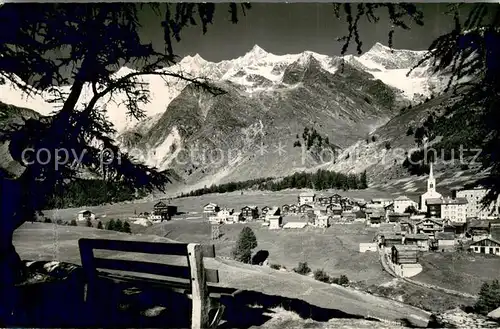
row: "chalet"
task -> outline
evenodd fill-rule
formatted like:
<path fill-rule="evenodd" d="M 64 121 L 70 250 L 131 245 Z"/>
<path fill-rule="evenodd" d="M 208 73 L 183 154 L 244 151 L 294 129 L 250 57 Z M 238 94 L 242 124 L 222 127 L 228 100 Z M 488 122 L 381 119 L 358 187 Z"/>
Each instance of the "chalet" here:
<path fill-rule="evenodd" d="M 77 220 L 81 221 L 88 220 L 94 220 L 95 218 L 95 214 L 89 210 L 85 210 L 87 209 L 83 210 L 82 210 L 77 213 Z"/>
<path fill-rule="evenodd" d="M 424 234 L 405 234 L 403 239 L 403 243 L 404 245 L 413 246 L 417 248 L 418 250 L 423 251 L 429 251 L 429 239 L 428 235 Z"/>
<path fill-rule="evenodd" d="M 338 194 L 333 194 L 335 195 L 330 196 L 330 203 L 333 204 L 340 204 L 342 199 L 342 196 Z"/>
<path fill-rule="evenodd" d="M 177 206 L 167 205 L 164 202 L 160 201 L 153 206 L 153 214 L 161 217 L 161 220 L 170 220 L 172 216 L 176 214 L 177 212 Z"/>
<path fill-rule="evenodd" d="M 437 241 L 437 248 L 438 250 L 443 252 L 448 251 L 455 251 L 455 245 L 456 243 L 455 236 L 454 232 L 436 232 L 435 240 Z"/>
<path fill-rule="evenodd" d="M 289 210 L 288 213 L 294 214 L 298 214 L 299 212 L 299 206 L 295 204 L 293 204 L 289 206 Z"/>
<path fill-rule="evenodd" d="M 410 217 L 410 214 L 408 213 L 403 213 L 391 212 L 393 213 L 388 213 L 387 216 L 389 222 L 397 222 L 408 221 Z"/>
<path fill-rule="evenodd" d="M 298 204 L 301 205 L 306 204 L 310 204 L 314 203 L 315 198 L 315 194 L 312 192 L 303 192 L 299 194 L 298 199 Z"/>
<path fill-rule="evenodd" d="M 445 232 L 453 232 L 456 236 L 460 236 L 466 233 L 466 223 L 463 223 L 451 222 L 444 225 L 443 230 Z"/>
<path fill-rule="evenodd" d="M 308 211 L 309 210 L 313 209 L 313 207 L 309 204 L 301 204 L 298 208 L 298 213 L 302 214 L 306 214 Z"/>
<path fill-rule="evenodd" d="M 394 246 L 394 245 L 398 245 L 402 244 L 402 236 L 401 234 L 393 233 L 383 233 L 385 234 L 380 234 L 381 236 L 382 245 L 387 248 L 390 248 Z"/>
<path fill-rule="evenodd" d="M 326 209 L 327 213 L 331 215 L 341 215 L 342 213 L 342 208 L 340 204 L 331 204 L 326 207 Z"/>
<path fill-rule="evenodd" d="M 370 212 L 372 213 L 367 213 L 367 225 L 373 227 L 379 227 L 381 223 L 385 220 L 384 215 L 382 212 Z"/>
<path fill-rule="evenodd" d="M 246 206 L 241 209 L 242 218 L 245 220 L 253 220 L 258 218 L 259 216 L 258 207 L 256 206 Z"/>
<path fill-rule="evenodd" d="M 209 221 L 213 223 L 233 223 L 238 222 L 242 219 L 241 214 L 242 213 L 235 213 L 233 209 L 228 208 L 224 208 L 217 212 L 216 214 L 209 216 Z"/>
<path fill-rule="evenodd" d="M 280 229 L 283 223 L 283 219 L 281 215 L 270 215 L 268 214 L 266 219 L 269 223 L 269 229 Z"/>
<path fill-rule="evenodd" d="M 318 227 L 325 228 L 329 227 L 331 220 L 331 216 L 324 215 L 320 215 L 315 218 L 314 225 Z"/>
<path fill-rule="evenodd" d="M 487 238 L 477 241 L 476 241 L 470 244 L 468 250 L 475 253 L 490 254 L 500 256 L 500 241 L 489 238 Z"/>
<path fill-rule="evenodd" d="M 421 233 L 426 234 L 431 238 L 433 239 L 435 236 L 435 232 L 441 232 L 443 228 L 443 224 L 441 220 L 430 218 L 426 218 L 416 223 L 416 227 L 417 233 Z"/>
<path fill-rule="evenodd" d="M 418 248 L 414 246 L 406 245 L 393 245 L 391 251 L 391 259 L 392 263 L 399 265 L 406 264 L 414 264 L 418 263 Z"/>
<path fill-rule="evenodd" d="M 490 226 L 488 221 L 480 220 L 469 220 L 466 225 L 467 229 L 467 235 L 472 238 L 473 241 L 479 241 L 490 237 Z"/>
<path fill-rule="evenodd" d="M 410 207 L 412 207 L 416 209 L 418 208 L 418 203 L 415 202 L 406 196 L 402 195 L 404 196 L 399 196 L 393 200 L 394 210 L 394 212 L 402 214 L 403 213 Z"/>
<path fill-rule="evenodd" d="M 206 215 L 213 215 L 217 213 L 220 209 L 220 208 L 217 204 L 213 203 L 207 203 L 203 208 L 203 214 Z"/>
<path fill-rule="evenodd" d="M 331 204 L 331 197 L 330 197 L 320 196 L 322 197 L 318 197 L 317 202 L 321 205 L 325 206 Z"/>
<path fill-rule="evenodd" d="M 289 204 L 291 205 L 286 204 L 281 207 L 281 213 L 284 214 L 297 214 L 298 212 L 298 206 L 294 204 Z"/>

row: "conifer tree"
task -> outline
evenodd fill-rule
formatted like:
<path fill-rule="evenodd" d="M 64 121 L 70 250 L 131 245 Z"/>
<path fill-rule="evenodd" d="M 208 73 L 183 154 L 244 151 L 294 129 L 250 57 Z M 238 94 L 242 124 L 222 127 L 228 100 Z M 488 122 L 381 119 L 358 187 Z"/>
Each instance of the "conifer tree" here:
<path fill-rule="evenodd" d="M 130 225 L 128 221 L 125 221 L 123 225 L 123 229 L 122 231 L 126 233 L 132 233 L 131 230 L 131 229 Z"/>
<path fill-rule="evenodd" d="M 115 223 L 114 219 L 112 219 L 107 223 L 106 228 L 108 230 L 114 231 L 115 229 Z"/>
<path fill-rule="evenodd" d="M 97 225 L 97 229 L 103 229 L 103 225 L 101 221 L 99 221 Z"/>
<path fill-rule="evenodd" d="M 121 232 L 123 232 L 123 224 L 121 220 L 119 218 L 115 223 L 114 227 L 114 231 Z"/>
<path fill-rule="evenodd" d="M 241 262 L 246 263 L 250 263 L 251 261 L 252 250 L 257 247 L 257 240 L 255 235 L 253 231 L 249 226 L 245 226 L 240 233 L 236 244 L 232 252 L 234 259 Z"/>

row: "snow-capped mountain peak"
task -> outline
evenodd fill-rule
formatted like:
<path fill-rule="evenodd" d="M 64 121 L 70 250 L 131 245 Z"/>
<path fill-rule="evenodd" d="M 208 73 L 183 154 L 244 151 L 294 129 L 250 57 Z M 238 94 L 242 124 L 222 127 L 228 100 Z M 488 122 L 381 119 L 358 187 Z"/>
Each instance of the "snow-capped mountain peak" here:
<path fill-rule="evenodd" d="M 258 45 L 254 45 L 247 53 L 237 58 L 214 63 L 206 60 L 198 54 L 186 56 L 175 65 L 164 69 L 173 72 L 181 72 L 190 77 L 204 77 L 216 82 L 230 81 L 237 85 L 241 86 L 244 91 L 251 93 L 258 91 L 294 87 L 290 85 L 284 86 L 282 80 L 286 69 L 291 65 L 305 65 L 316 62 L 325 70 L 333 74 L 337 69 L 339 57 L 320 54 L 308 50 L 297 54 L 276 55 L 265 50 Z M 404 95 L 411 100 L 417 94 L 421 94 L 427 97 L 435 85 L 440 85 L 439 81 L 430 81 L 430 75 L 425 67 L 414 72 L 410 77 L 405 76 L 408 70 L 412 67 L 425 55 L 426 51 L 420 51 L 392 49 L 382 44 L 377 42 L 367 52 L 360 56 L 349 55 L 344 57 L 345 60 L 359 69 L 368 72 L 386 84 L 402 90 Z M 149 85 L 151 102 L 143 106 L 147 116 L 152 116 L 165 111 L 172 100 L 178 96 L 188 83 L 172 77 L 167 77 L 165 82 L 161 76 L 145 76 L 140 79 Z M 13 90 L 8 83 L 0 87 L 0 101 L 23 107 L 29 107 L 43 114 L 50 112 L 54 109 L 54 105 L 40 99 L 36 103 L 32 100 L 25 97 L 20 97 L 18 90 Z M 103 105 L 107 105 L 108 116 L 119 132 L 134 124 L 134 120 L 125 119 L 126 110 L 121 101 L 126 99 L 124 95 L 118 95 L 115 102 L 103 101 Z M 115 73 L 116 78 L 135 71 L 127 67 L 123 67 Z M 82 96 L 81 102 L 86 102 L 86 96 Z M 60 89 L 66 90 L 70 86 L 65 86 Z"/>
<path fill-rule="evenodd" d="M 262 48 L 258 45 L 254 45 L 252 49 L 244 55 L 244 58 L 248 60 L 254 59 L 255 60 L 261 59 L 267 56 L 269 53 L 267 52 Z"/>

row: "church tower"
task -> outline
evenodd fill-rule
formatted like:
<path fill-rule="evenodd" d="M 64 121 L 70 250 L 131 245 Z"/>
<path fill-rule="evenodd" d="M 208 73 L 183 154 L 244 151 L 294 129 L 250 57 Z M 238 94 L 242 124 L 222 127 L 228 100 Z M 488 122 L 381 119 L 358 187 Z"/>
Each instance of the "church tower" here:
<path fill-rule="evenodd" d="M 434 192 L 436 191 L 435 184 L 436 186 L 436 182 L 433 173 L 433 164 L 434 163 L 430 162 L 430 167 L 429 176 L 427 182 L 427 191 L 430 192 Z"/>
<path fill-rule="evenodd" d="M 423 194 L 421 195 L 420 200 L 420 211 L 425 213 L 427 210 L 426 202 L 428 199 L 435 198 L 441 198 L 442 196 L 441 194 L 436 191 L 436 181 L 433 174 L 433 164 L 431 161 L 429 167 L 430 167 L 428 180 L 427 181 L 427 191 Z"/>

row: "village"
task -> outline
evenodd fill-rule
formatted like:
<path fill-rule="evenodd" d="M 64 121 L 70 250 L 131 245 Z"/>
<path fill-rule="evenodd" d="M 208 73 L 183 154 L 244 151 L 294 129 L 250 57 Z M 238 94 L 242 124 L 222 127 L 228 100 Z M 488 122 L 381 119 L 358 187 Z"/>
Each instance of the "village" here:
<path fill-rule="evenodd" d="M 422 268 L 418 263 L 420 252 L 456 252 L 463 251 L 500 256 L 500 224 L 498 203 L 484 208 L 481 201 L 488 191 L 480 186 L 469 189 L 452 190 L 452 197 L 443 197 L 436 189 L 436 184 L 431 163 L 427 186 L 427 191 L 420 196 L 419 203 L 403 195 L 392 199 L 376 198 L 369 200 L 345 197 L 338 194 L 328 195 L 317 195 L 313 192 L 303 192 L 298 195 L 296 203 L 261 207 L 248 204 L 237 211 L 231 208 L 222 207 L 212 202 L 203 207 L 203 217 L 215 227 L 214 232 L 219 232 L 218 226 L 237 223 L 260 222 L 271 230 L 299 230 L 309 226 L 328 229 L 336 225 L 347 225 L 360 222 L 371 228 L 376 228 L 377 232 L 371 240 L 359 244 L 359 252 L 380 252 L 381 262 L 393 275 L 401 277 L 411 277 L 421 272 Z"/>
<path fill-rule="evenodd" d="M 379 253 L 383 268 L 394 276 L 408 278 L 416 275 L 423 270 L 418 261 L 423 252 L 439 252 L 443 253 L 468 252 L 500 256 L 500 220 L 498 203 L 484 208 L 481 201 L 488 191 L 480 186 L 469 189 L 454 190 L 451 197 L 443 197 L 436 189 L 436 184 L 431 163 L 426 190 L 417 201 L 403 195 L 393 198 L 374 198 L 370 200 L 344 196 L 337 193 L 331 195 L 319 194 L 309 191 L 299 193 L 295 202 L 279 205 L 245 205 L 238 210 L 212 202 L 205 204 L 199 213 L 201 217 L 193 217 L 211 224 L 211 240 L 217 240 L 220 233 L 220 226 L 241 223 L 252 223 L 270 231 L 291 230 L 298 232 L 307 228 L 316 228 L 324 230 L 334 230 L 337 225 L 363 224 L 372 233 L 367 240 L 359 243 L 359 253 L 374 252 Z M 169 198 L 155 203 L 151 212 L 142 212 L 128 218 L 134 224 L 149 226 L 165 221 L 184 219 Z M 95 221 L 95 214 L 88 210 L 83 210 L 78 213 L 78 221 Z"/>

